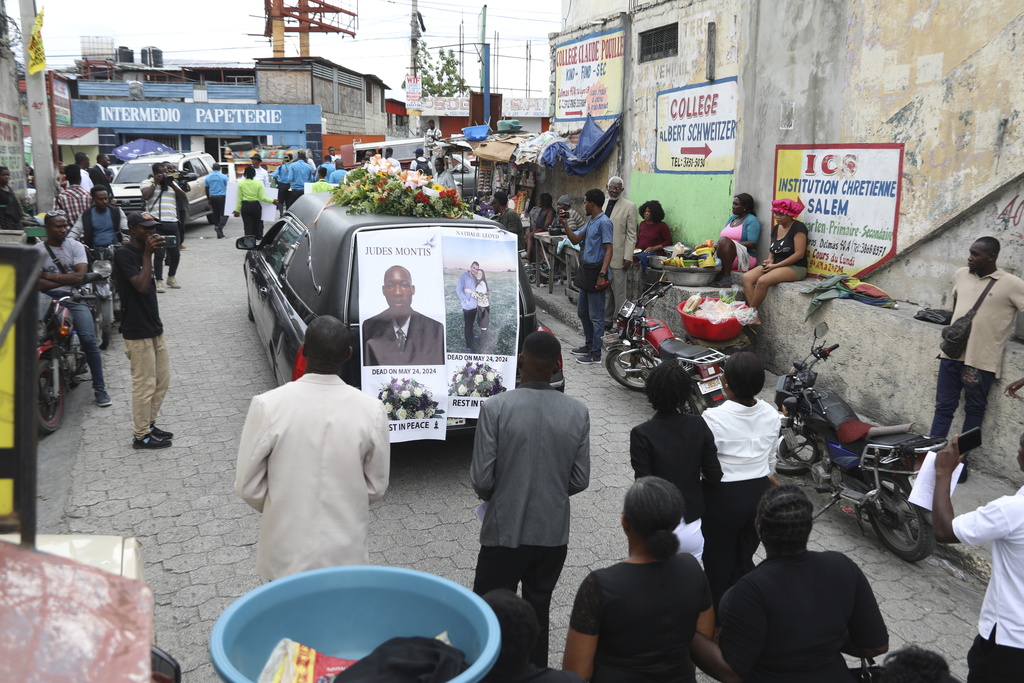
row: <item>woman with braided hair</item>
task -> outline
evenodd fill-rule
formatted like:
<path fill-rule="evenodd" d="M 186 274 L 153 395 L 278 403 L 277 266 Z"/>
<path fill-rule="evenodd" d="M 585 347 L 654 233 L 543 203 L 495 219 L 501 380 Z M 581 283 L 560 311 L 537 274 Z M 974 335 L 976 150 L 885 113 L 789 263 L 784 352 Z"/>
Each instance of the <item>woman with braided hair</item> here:
<path fill-rule="evenodd" d="M 683 496 L 686 511 L 675 532 L 680 544 L 680 552 L 689 552 L 700 562 L 703 553 L 704 539 L 701 530 L 701 519 L 705 509 L 701 478 L 711 486 L 722 479 L 722 469 L 719 463 L 713 434 L 700 416 L 682 413 L 682 408 L 691 398 L 695 383 L 680 363 L 662 363 L 651 371 L 645 388 L 649 402 L 656 412 L 651 419 L 633 428 L 630 434 L 630 461 L 637 479 L 648 476 L 660 477 L 674 484 Z"/>
<path fill-rule="evenodd" d="M 722 599 L 720 618 L 722 628 L 717 645 L 698 634 L 692 642 L 692 657 L 705 672 L 726 683 L 817 683 L 823 681 L 853 681 L 842 653 L 857 657 L 876 657 L 888 651 L 888 633 L 872 590 L 861 569 L 842 553 L 807 551 L 807 543 L 812 527 L 813 506 L 804 492 L 794 485 L 783 485 L 768 490 L 759 501 L 756 524 L 767 558 L 729 590 Z"/>
<path fill-rule="evenodd" d="M 595 683 L 623 683 L 639 681 L 654 683 L 695 682 L 695 673 L 689 652 L 689 644 L 697 631 L 709 638 L 713 632 L 714 620 L 708 584 L 696 559 L 690 554 L 677 554 L 679 543 L 673 531 L 683 516 L 685 505 L 679 490 L 671 483 L 658 477 L 645 477 L 637 480 L 627 492 L 621 522 L 628 541 L 629 557 L 616 565 L 591 572 L 583 582 L 577 594 L 572 612 L 562 668 Z"/>

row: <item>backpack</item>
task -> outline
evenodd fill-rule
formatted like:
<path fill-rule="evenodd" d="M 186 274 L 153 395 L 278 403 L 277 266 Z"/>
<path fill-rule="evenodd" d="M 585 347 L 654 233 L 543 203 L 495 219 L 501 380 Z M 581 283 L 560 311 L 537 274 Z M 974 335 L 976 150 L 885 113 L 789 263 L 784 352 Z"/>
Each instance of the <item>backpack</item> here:
<path fill-rule="evenodd" d="M 430 175 L 431 171 L 430 166 L 428 162 L 424 160 L 423 161 L 417 160 L 415 165 L 415 169 L 425 175 Z"/>

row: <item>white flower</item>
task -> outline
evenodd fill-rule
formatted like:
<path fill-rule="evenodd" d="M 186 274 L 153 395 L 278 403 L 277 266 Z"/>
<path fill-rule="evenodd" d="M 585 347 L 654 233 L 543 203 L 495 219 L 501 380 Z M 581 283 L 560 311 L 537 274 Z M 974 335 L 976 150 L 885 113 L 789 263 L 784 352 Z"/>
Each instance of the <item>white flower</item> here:
<path fill-rule="evenodd" d="M 492 381 L 496 378 L 494 377 L 496 376 L 494 372 L 490 372 L 486 373 L 486 378 L 488 381 Z"/>
<path fill-rule="evenodd" d="M 407 412 L 404 407 L 397 410 L 397 416 L 400 420 L 404 420 L 407 416 Z"/>
<path fill-rule="evenodd" d="M 467 393 L 467 389 L 464 385 L 460 385 L 457 391 L 459 395 L 464 395 Z"/>
<path fill-rule="evenodd" d="M 426 412 L 425 411 L 425 416 L 426 418 L 430 418 L 434 413 L 435 412 L 433 408 L 428 408 Z"/>
<path fill-rule="evenodd" d="M 456 378 L 456 382 L 462 382 L 464 377 L 464 375 L 463 373 L 459 373 Z"/>
<path fill-rule="evenodd" d="M 416 411 L 415 416 L 416 419 L 423 419 L 425 415 L 424 411 Z"/>
<path fill-rule="evenodd" d="M 389 414 L 393 412 L 393 407 L 391 403 L 385 402 L 384 405 L 387 413 Z"/>
<path fill-rule="evenodd" d="M 417 397 L 418 397 L 422 396 L 423 392 L 423 391 L 422 387 L 416 387 L 413 392 L 413 394 Z"/>
<path fill-rule="evenodd" d="M 482 376 L 478 375 L 477 374 L 474 378 L 474 383 L 479 384 L 483 383 L 484 379 Z"/>
<path fill-rule="evenodd" d="M 410 398 L 412 394 L 409 390 L 405 390 L 400 393 L 400 398 L 404 400 Z"/>
<path fill-rule="evenodd" d="M 469 395 L 472 397 L 479 397 L 481 396 L 478 391 L 474 391 Z"/>

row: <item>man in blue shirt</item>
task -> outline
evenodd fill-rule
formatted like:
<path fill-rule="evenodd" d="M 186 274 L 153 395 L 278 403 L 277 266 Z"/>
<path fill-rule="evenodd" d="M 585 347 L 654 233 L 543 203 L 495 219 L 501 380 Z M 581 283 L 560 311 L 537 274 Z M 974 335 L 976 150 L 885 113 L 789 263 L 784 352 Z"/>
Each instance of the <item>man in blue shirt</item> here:
<path fill-rule="evenodd" d="M 296 160 L 287 166 L 290 180 L 291 188 L 288 194 L 287 205 L 289 207 L 300 197 L 304 194 L 306 183 L 312 183 L 316 180 L 314 173 L 313 168 L 308 161 L 304 151 L 298 151 Z"/>
<path fill-rule="evenodd" d="M 460 276 L 456 286 L 457 293 L 464 315 L 464 337 L 467 353 L 477 353 L 476 349 L 474 325 L 476 321 L 478 304 L 475 295 L 478 280 L 479 266 L 478 261 L 473 261 L 469 269 Z"/>
<path fill-rule="evenodd" d="M 343 181 L 348 172 L 347 170 L 340 168 L 329 174 L 327 179 L 329 183 L 334 184 L 338 184 Z"/>
<path fill-rule="evenodd" d="M 273 174 L 278 192 L 278 204 L 282 217 L 287 208 L 288 198 L 290 193 L 291 181 L 291 174 L 290 167 L 292 160 L 292 154 L 286 154 L 284 158 L 284 162 L 280 164 Z"/>
<path fill-rule="evenodd" d="M 92 207 L 83 212 L 71 230 L 68 236 L 81 242 L 90 248 L 97 249 L 112 245 L 120 245 L 124 240 L 124 233 L 126 229 L 123 212 L 117 207 L 109 204 L 109 194 L 105 186 L 95 184 L 90 192 L 92 199 Z"/>
<path fill-rule="evenodd" d="M 329 177 L 331 173 L 336 172 L 336 165 L 334 160 L 331 154 L 327 154 L 324 158 L 324 163 L 317 169 L 321 168 L 326 169 L 326 177 Z"/>
<path fill-rule="evenodd" d="M 226 189 L 228 179 L 226 175 L 221 172 L 221 166 L 218 162 L 212 165 L 212 173 L 205 178 L 205 188 L 208 202 L 215 220 L 215 228 L 218 240 L 225 237 L 223 230 L 227 220 L 225 213 Z"/>
<path fill-rule="evenodd" d="M 584 241 L 580 267 L 584 274 L 595 268 L 600 268 L 592 291 L 580 286 L 577 314 L 582 322 L 585 339 L 584 345 L 571 351 L 581 365 L 601 363 L 602 336 L 604 327 L 606 289 L 609 285 L 610 267 L 614 229 L 611 220 L 601 211 L 605 198 L 602 190 L 592 189 L 585 194 L 584 211 L 590 218 L 582 230 L 576 234 L 567 223 L 568 212 L 560 211 L 559 218 L 567 237 L 574 245 Z"/>

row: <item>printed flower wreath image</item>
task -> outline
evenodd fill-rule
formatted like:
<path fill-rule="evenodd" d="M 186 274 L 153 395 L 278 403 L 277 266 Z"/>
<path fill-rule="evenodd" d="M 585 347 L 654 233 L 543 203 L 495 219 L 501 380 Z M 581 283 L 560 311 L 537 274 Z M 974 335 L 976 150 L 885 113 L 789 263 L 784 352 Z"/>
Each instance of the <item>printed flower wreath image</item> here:
<path fill-rule="evenodd" d="M 384 384 L 378 394 L 378 399 L 384 404 L 389 420 L 424 419 L 442 417 L 445 411 L 437 409 L 438 403 L 432 399 L 432 393 L 430 389 L 413 379 L 392 377 L 390 383 Z"/>
<path fill-rule="evenodd" d="M 482 397 L 489 397 L 506 391 L 502 376 L 488 364 L 470 361 L 466 363 L 464 367 L 453 374 L 449 390 L 449 396 Z"/>

